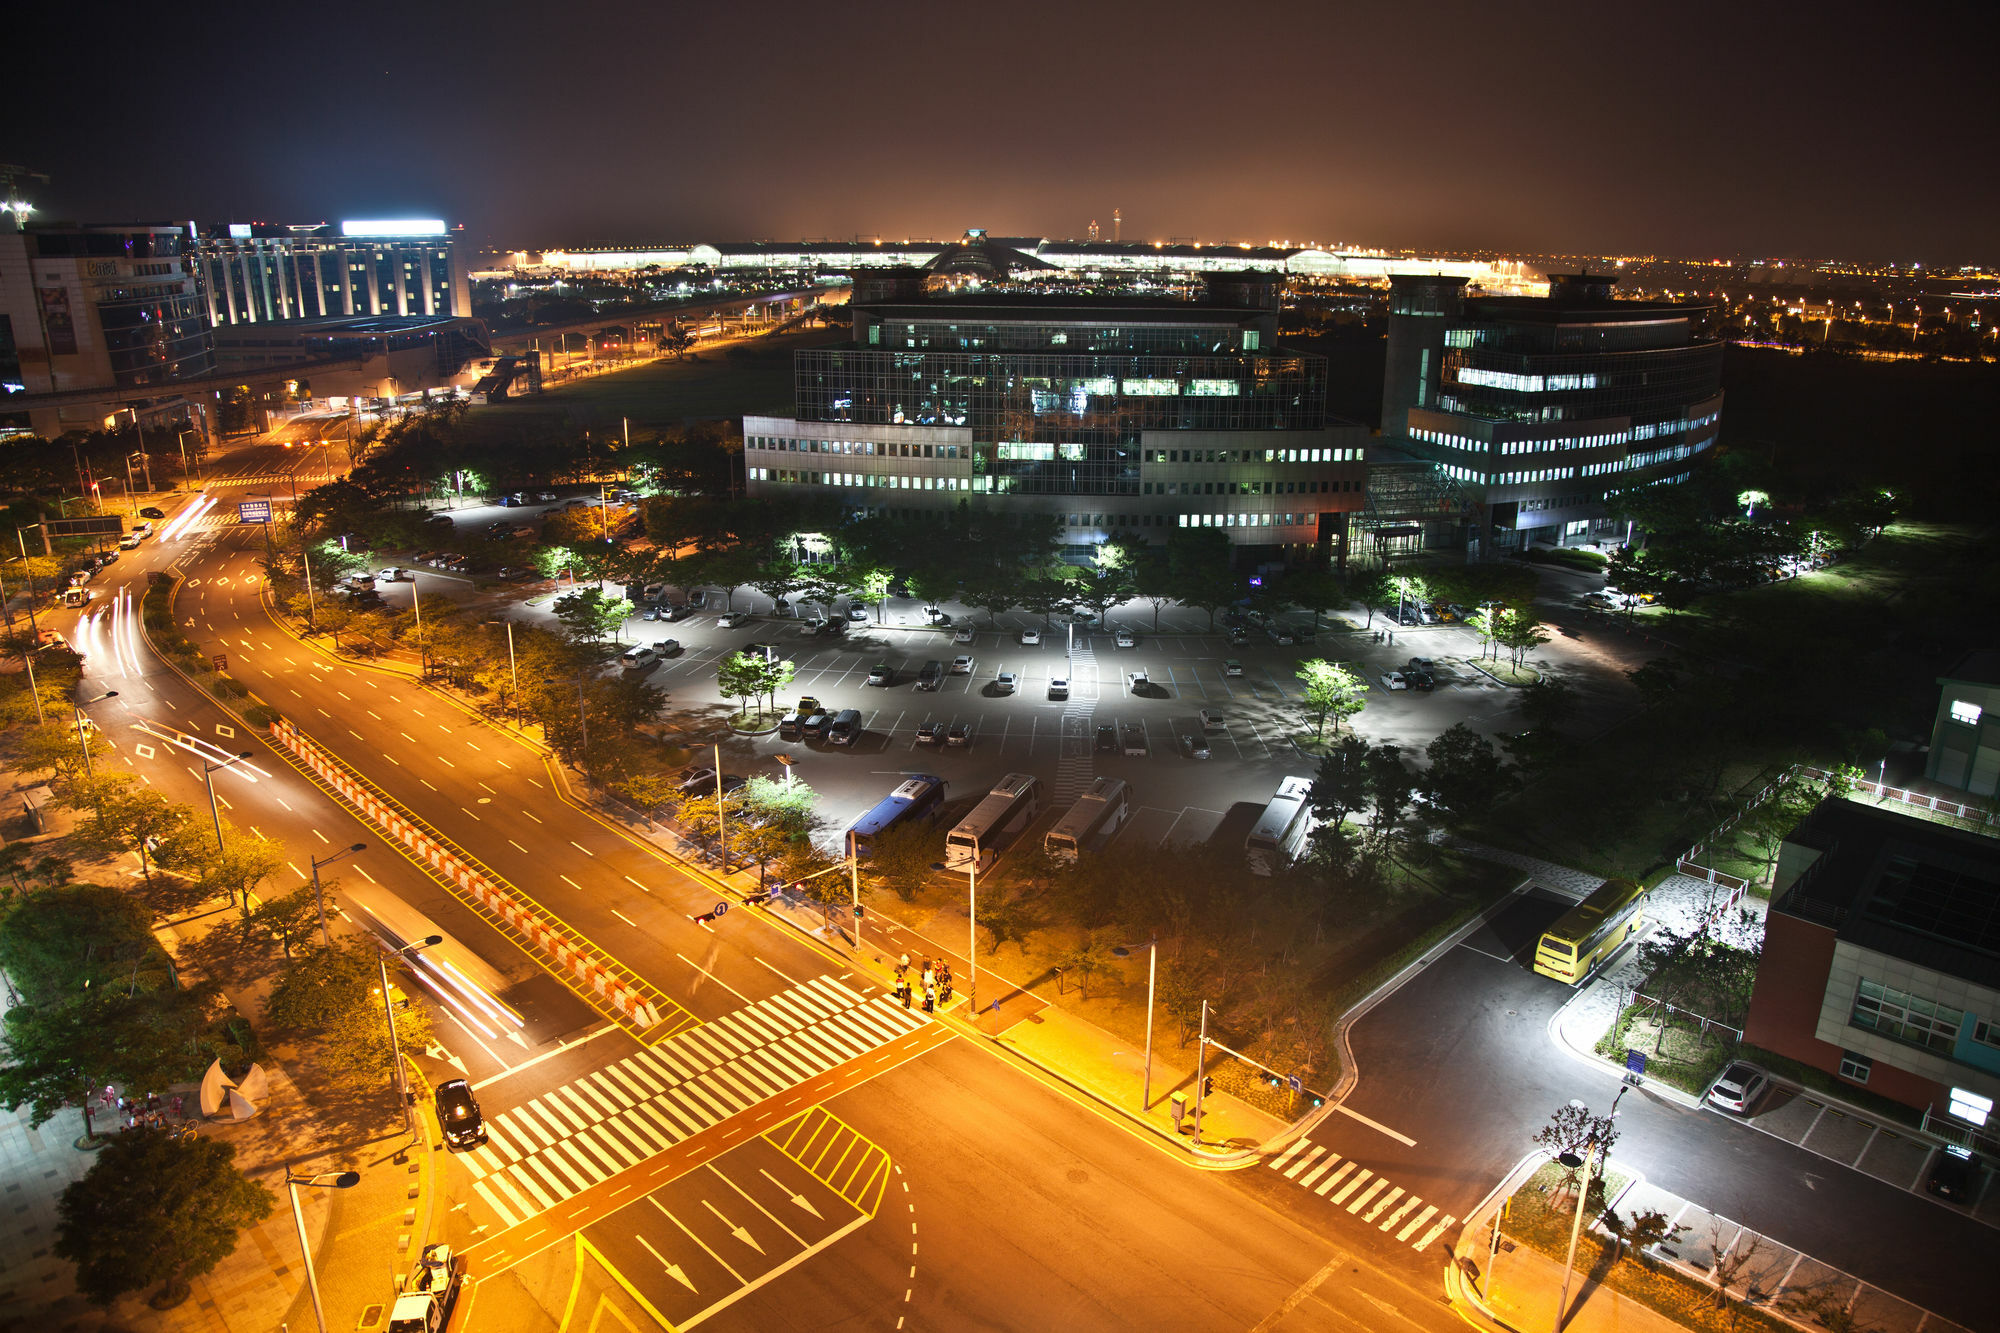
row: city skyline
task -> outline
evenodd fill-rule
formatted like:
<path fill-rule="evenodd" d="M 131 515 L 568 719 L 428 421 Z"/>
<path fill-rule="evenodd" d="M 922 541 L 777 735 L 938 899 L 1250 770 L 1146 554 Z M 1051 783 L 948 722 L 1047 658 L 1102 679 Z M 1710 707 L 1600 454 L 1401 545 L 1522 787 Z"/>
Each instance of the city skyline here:
<path fill-rule="evenodd" d="M 957 236 L 962 230 L 1083 238 L 1094 219 L 1108 239 L 1119 209 L 1126 240 L 1293 241 L 1398 248 L 1548 253 L 1805 256 L 1946 266 L 1989 261 L 1992 174 L 1967 170 L 1957 145 L 1986 139 L 1994 113 L 1950 73 L 1927 81 L 1922 99 L 1861 92 L 1894 80 L 1842 10 L 1820 10 L 1810 31 L 1773 6 L 1689 11 L 1672 24 L 1558 4 L 1503 29 L 1471 7 L 1444 7 L 1423 21 L 1338 9 L 1286 20 L 1283 38 L 1218 34 L 1216 15 L 1200 8 L 1012 12 L 1003 28 L 979 15 L 880 5 L 862 27 L 807 7 L 778 5 L 755 31 L 724 15 L 661 15 L 609 5 L 559 26 L 529 7 L 500 5 L 479 21 L 363 6 L 351 31 L 384 39 L 302 46 L 245 12 L 186 32 L 116 24 L 98 58 L 114 69 L 145 57 L 197 75 L 170 95 L 146 79 L 105 80 L 90 91 L 87 114 L 58 114 L 77 94 L 61 61 L 23 71 L 17 105 L 49 109 L 19 119 L 3 156 L 52 179 L 25 183 L 40 218 L 312 221 L 356 216 L 441 215 L 465 224 L 469 245 L 534 247 L 715 237 Z M 186 134 L 105 134 L 106 126 L 157 119 L 165 97 Z"/>

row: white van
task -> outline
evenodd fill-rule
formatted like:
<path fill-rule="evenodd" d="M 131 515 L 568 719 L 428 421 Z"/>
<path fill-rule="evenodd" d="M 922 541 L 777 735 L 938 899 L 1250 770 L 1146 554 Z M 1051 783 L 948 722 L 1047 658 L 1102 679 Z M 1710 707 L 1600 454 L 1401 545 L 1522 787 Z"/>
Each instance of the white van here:
<path fill-rule="evenodd" d="M 659 662 L 659 655 L 653 648 L 641 645 L 633 648 L 624 653 L 621 660 L 625 671 L 640 671 L 650 668 Z"/>

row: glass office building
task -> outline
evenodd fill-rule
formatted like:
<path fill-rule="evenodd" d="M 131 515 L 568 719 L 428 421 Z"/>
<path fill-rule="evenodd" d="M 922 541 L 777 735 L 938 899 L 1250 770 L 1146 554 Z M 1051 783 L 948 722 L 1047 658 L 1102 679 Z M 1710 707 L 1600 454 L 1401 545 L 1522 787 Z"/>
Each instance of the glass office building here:
<path fill-rule="evenodd" d="M 849 508 L 923 520 L 965 502 L 998 511 L 1056 513 L 1075 545 L 1124 534 L 1162 541 L 1174 527 L 1225 527 L 1236 545 L 1275 548 L 1266 558 L 1298 559 L 1324 547 L 1341 554 L 1346 514 L 1361 504 L 1365 428 L 1327 417 L 1325 360 L 1274 347 L 1280 280 L 1224 274 L 1208 282 L 1204 301 L 938 290 L 926 272 L 906 271 L 856 278 L 851 345 L 795 353 L 796 418 L 746 418 L 746 452 L 752 490 L 781 494 L 795 487 L 835 488 Z"/>
<path fill-rule="evenodd" d="M 1621 489 L 1683 481 L 1696 457 L 1713 446 L 1720 426 L 1722 345 L 1713 305 L 1615 300 L 1609 275 L 1553 275 L 1548 298 L 1467 297 L 1462 277 L 1414 276 L 1392 278 L 1383 411 L 1384 440 L 1432 464 L 1476 503 L 1468 539 L 1491 550 L 1539 542 L 1586 542 L 1611 532 L 1603 501 Z"/>

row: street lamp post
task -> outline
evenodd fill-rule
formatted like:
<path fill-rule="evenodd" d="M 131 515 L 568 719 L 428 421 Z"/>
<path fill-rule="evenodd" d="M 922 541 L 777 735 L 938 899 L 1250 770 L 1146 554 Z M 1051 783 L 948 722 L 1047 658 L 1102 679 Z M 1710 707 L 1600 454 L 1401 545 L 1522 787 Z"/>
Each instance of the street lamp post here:
<path fill-rule="evenodd" d="M 1567 1301 L 1573 1276 L 1573 1268 L 1592 1177 L 1593 1157 L 1598 1167 L 1602 1166 L 1597 1133 L 1593 1133 L 1586 1143 L 1584 1156 L 1580 1159 L 1567 1152 L 1558 1155 L 1557 1160 L 1568 1169 L 1582 1168 L 1581 1182 L 1566 1259 L 1563 1284 L 1555 1312 L 1553 1327 L 1554 1333 L 1561 1333 L 1566 1314 Z M 1604 1122 L 1607 1126 L 1618 1114 L 1618 1103 L 1633 1084 L 1623 1083 Z"/>
<path fill-rule="evenodd" d="M 75 724 L 83 759 L 86 778 L 93 777 L 87 741 L 86 718 L 82 710 L 82 706 L 118 696 L 118 691 L 112 690 L 74 704 Z"/>
<path fill-rule="evenodd" d="M 25 527 L 17 527 L 17 541 L 20 547 L 23 563 L 23 576 L 27 583 L 28 598 L 27 607 L 32 632 L 39 640 L 39 630 L 34 610 L 35 592 L 34 583 L 25 546 Z"/>
<path fill-rule="evenodd" d="M 406 1132 L 414 1135 L 414 1123 L 405 1071 L 401 1063 L 399 1038 L 397 1033 L 386 971 L 386 958 L 390 952 L 405 957 L 442 942 L 443 936 L 434 934 L 424 939 L 378 955 L 378 966 L 385 1009 L 385 1015 L 391 1040 L 395 1088 L 403 1111 Z"/>
<path fill-rule="evenodd" d="M 252 757 L 252 752 L 242 752 L 241 754 L 219 763 L 203 759 L 204 779 L 211 808 L 212 819 L 219 852 L 224 850 L 223 837 L 219 822 L 219 813 L 212 780 L 213 773 L 229 767 L 236 763 Z"/>
<path fill-rule="evenodd" d="M 328 1333 L 319 1287 L 298 1195 L 298 1186 L 349 1189 L 360 1181 L 359 1173 L 351 1171 L 304 1177 L 294 1175 L 287 1163 L 286 1182 L 296 1229 L 301 1249 L 316 1322 L 319 1333 Z"/>
<path fill-rule="evenodd" d="M 1148 942 L 1149 955 L 1147 1015 L 1144 1080 L 1142 1099 L 1142 1110 L 1150 1111 L 1150 1081 L 1152 1070 L 1152 1055 L 1154 1004 L 1157 958 L 1157 935 Z M 1110 951 L 1120 958 L 1129 956 L 1133 946 L 1117 946 Z"/>
<path fill-rule="evenodd" d="M 325 858 L 309 857 L 318 917 L 322 930 L 323 941 L 327 947 L 331 947 L 330 929 L 328 925 L 319 873 L 321 867 L 332 863 L 344 856 L 365 850 L 366 843 L 356 843 Z"/>

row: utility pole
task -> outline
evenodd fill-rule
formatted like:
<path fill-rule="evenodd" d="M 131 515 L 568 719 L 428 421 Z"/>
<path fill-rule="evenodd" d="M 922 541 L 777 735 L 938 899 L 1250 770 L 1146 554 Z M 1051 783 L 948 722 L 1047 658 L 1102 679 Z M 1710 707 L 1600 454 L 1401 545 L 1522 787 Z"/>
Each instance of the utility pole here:
<path fill-rule="evenodd" d="M 976 936 L 976 893 L 977 859 L 976 855 L 969 867 L 968 945 L 968 998 L 970 1015 L 976 1025 L 978 1017 L 977 992 Z"/>
<path fill-rule="evenodd" d="M 718 838 L 720 859 L 723 873 L 727 875 L 729 866 L 727 854 L 725 794 L 723 786 L 722 762 L 720 757 L 719 742 L 713 744 L 718 823 Z"/>
<path fill-rule="evenodd" d="M 1197 1070 L 1196 1097 L 1194 1115 L 1194 1139 L 1196 1146 L 1200 1144 L 1206 1085 L 1205 1067 L 1206 1033 L 1209 1003 L 1204 999 L 1202 1003 Z"/>

